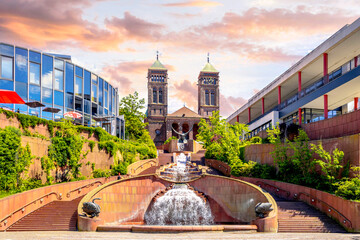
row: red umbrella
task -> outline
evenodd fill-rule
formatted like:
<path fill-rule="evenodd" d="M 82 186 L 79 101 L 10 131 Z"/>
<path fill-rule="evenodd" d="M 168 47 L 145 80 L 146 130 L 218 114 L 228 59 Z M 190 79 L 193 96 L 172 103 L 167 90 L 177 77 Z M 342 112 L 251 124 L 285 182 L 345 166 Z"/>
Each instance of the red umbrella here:
<path fill-rule="evenodd" d="M 25 103 L 21 97 L 14 91 L 4 90 L 0 90 L 0 103 L 15 104 L 25 104 Z"/>
<path fill-rule="evenodd" d="M 72 111 L 73 112 L 68 112 L 63 115 L 69 117 L 73 118 L 78 119 L 82 117 L 82 114 Z"/>

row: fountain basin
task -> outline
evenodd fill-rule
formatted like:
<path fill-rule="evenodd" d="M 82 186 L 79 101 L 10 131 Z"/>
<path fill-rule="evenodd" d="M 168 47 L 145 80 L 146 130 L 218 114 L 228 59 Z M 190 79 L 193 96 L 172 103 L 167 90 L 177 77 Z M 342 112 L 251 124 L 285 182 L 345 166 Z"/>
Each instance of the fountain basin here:
<path fill-rule="evenodd" d="M 97 227 L 97 231 L 104 232 L 133 232 L 156 233 L 172 233 L 187 232 L 210 231 L 238 231 L 252 233 L 257 232 L 257 225 L 209 225 L 201 226 L 197 225 L 189 226 L 160 226 L 138 225 L 123 225 L 113 226 L 105 225 L 101 225 Z"/>
<path fill-rule="evenodd" d="M 236 179 L 211 175 L 204 175 L 197 179 L 189 181 L 188 184 L 197 191 L 205 195 L 210 205 L 211 211 L 214 217 L 215 226 L 225 225 L 229 224 L 230 226 L 241 225 L 251 226 L 252 225 L 257 225 L 258 231 L 273 232 L 277 232 L 277 207 L 274 199 L 260 188 L 252 184 Z M 128 229 L 136 223 L 145 223 L 144 217 L 150 206 L 154 198 L 160 191 L 164 191 L 174 183 L 161 178 L 154 174 L 123 179 L 108 183 L 97 188 L 88 193 L 80 202 L 78 208 L 79 215 L 82 213 L 82 203 L 91 201 L 94 198 L 102 198 L 98 202 L 101 208 L 100 216 L 92 219 L 81 216 L 78 217 L 78 229 L 81 231 L 95 231 L 100 226 L 106 225 L 115 229 L 115 227 Z M 256 217 L 254 207 L 259 202 L 269 202 L 273 204 L 274 211 L 271 212 L 268 217 L 261 219 Z M 209 224 L 207 227 L 214 226 Z M 163 226 L 166 228 L 171 226 Z M 126 226 L 123 224 L 130 224 Z"/>

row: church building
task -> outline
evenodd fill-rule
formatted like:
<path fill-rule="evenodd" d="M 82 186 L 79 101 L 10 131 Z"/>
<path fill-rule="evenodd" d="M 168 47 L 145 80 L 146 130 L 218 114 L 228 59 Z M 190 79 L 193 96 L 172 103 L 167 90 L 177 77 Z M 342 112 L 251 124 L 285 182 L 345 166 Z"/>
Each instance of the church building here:
<path fill-rule="evenodd" d="M 187 133 L 187 140 L 196 140 L 196 136 L 198 132 L 198 124 L 202 118 L 209 118 L 213 111 L 219 111 L 219 72 L 210 64 L 208 56 L 206 65 L 200 72 L 198 78 L 198 111 L 197 113 L 185 106 L 172 113 L 168 114 L 168 71 L 164 65 L 159 60 L 158 55 L 156 60 L 148 70 L 148 101 L 147 118 L 144 120 L 149 123 L 147 127 L 156 146 L 160 146 L 169 138 L 173 136 L 179 137 L 177 133 Z"/>

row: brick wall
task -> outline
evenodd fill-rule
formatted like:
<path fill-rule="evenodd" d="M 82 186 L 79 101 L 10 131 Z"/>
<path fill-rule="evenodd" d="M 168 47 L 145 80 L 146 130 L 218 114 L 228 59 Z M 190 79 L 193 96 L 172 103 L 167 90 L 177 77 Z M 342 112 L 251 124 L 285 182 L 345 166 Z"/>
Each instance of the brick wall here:
<path fill-rule="evenodd" d="M 325 139 L 329 138 L 333 138 L 345 136 L 352 135 L 360 133 L 360 110 L 358 110 L 347 114 L 336 116 L 332 118 L 316 122 L 306 124 L 302 126 L 308 135 L 311 140 Z"/>

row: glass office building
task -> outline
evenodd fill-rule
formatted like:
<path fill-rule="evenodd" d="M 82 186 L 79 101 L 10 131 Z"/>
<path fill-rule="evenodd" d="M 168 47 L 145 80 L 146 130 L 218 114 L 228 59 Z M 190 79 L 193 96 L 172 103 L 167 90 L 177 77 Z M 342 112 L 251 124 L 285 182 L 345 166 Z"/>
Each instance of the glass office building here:
<path fill-rule="evenodd" d="M 110 133 L 122 138 L 124 137 L 124 118 L 118 114 L 119 110 L 119 99 L 118 90 L 102 78 L 88 70 L 71 62 L 71 56 L 45 53 L 8 44 L 0 43 L 0 89 L 16 91 L 21 98 L 26 102 L 31 102 L 38 101 L 46 106 L 42 108 L 32 108 L 22 104 L 0 104 L 0 107 L 50 120 L 58 120 L 64 117 L 64 113 L 74 111 L 82 115 L 82 119 L 75 119 L 76 123 L 88 126 L 99 126 L 104 128 Z M 54 113 L 43 111 L 46 107 L 56 108 L 61 111 Z"/>

